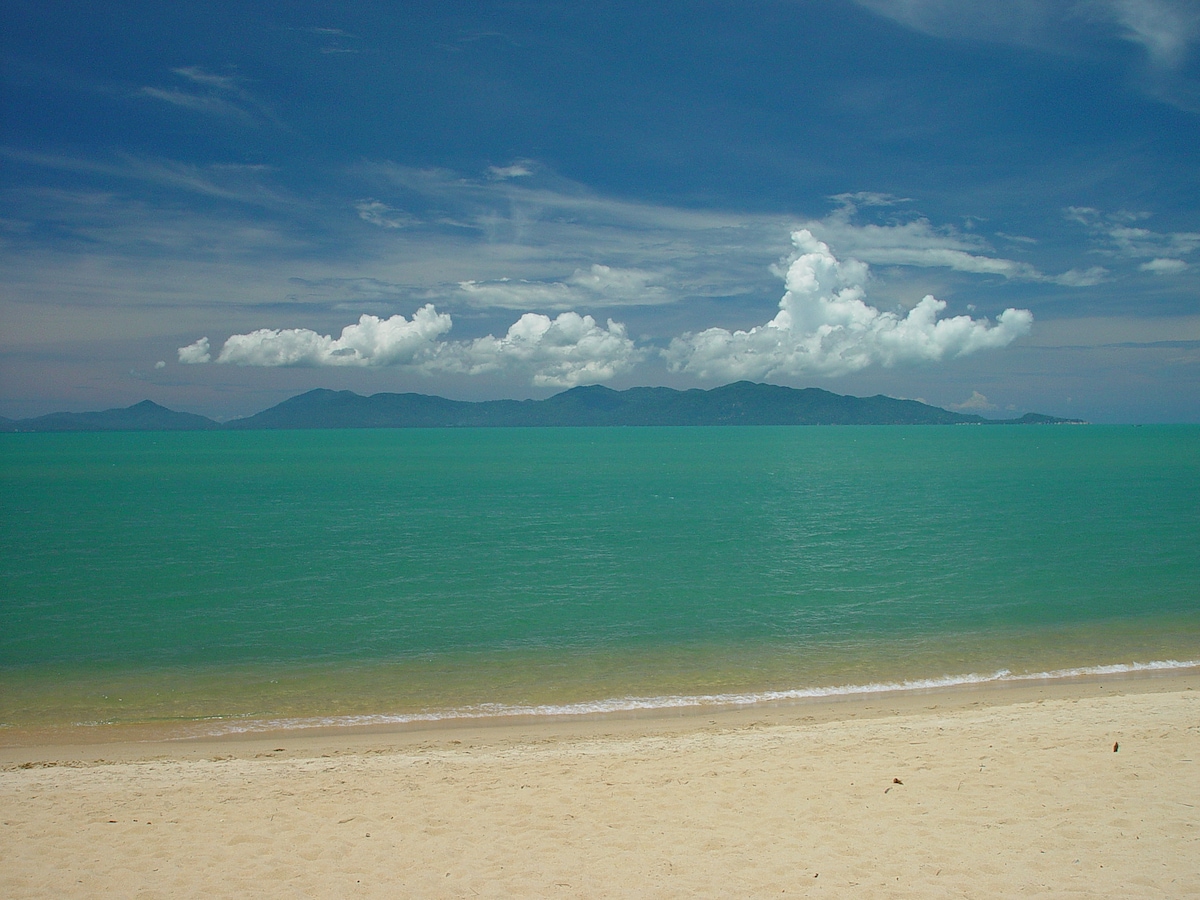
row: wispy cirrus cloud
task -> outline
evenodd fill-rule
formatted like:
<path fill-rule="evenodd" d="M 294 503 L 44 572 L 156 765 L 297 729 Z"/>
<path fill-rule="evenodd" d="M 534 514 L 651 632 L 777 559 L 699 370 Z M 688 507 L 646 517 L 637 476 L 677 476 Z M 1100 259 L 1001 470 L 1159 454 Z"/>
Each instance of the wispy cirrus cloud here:
<path fill-rule="evenodd" d="M 1084 226 L 1091 232 L 1097 245 L 1093 251 L 1113 258 L 1125 260 L 1147 260 L 1139 265 L 1140 270 L 1160 275 L 1174 275 L 1185 271 L 1191 267 L 1185 258 L 1200 249 L 1200 232 L 1157 232 L 1137 224 L 1149 218 L 1149 214 L 1123 211 L 1108 213 L 1089 207 L 1070 207 L 1064 212 L 1067 218 Z"/>
<path fill-rule="evenodd" d="M 1182 64 L 1190 48 L 1200 37 L 1200 11 L 1191 0 L 1009 0 L 1003 4 L 978 0 L 854 0 L 858 4 L 914 30 L 941 38 L 979 40 L 1018 45 L 1059 52 L 1078 51 L 1085 42 L 1114 37 L 1140 46 L 1154 65 L 1172 69 Z"/>
<path fill-rule="evenodd" d="M 263 122 L 279 123 L 273 113 L 243 86 L 243 80 L 235 75 L 214 73 L 197 66 L 176 67 L 170 71 L 184 84 L 168 86 L 149 85 L 139 88 L 138 95 L 184 109 L 215 117 L 240 121 L 247 124 Z"/>
<path fill-rule="evenodd" d="M 1048 273 L 1029 262 L 999 255 L 983 235 L 935 223 L 918 213 L 903 211 L 911 201 L 880 193 L 850 193 L 834 196 L 835 209 L 823 218 L 799 220 L 776 216 L 689 210 L 599 196 L 536 168 L 518 178 L 472 180 L 456 173 L 377 164 L 357 171 L 378 186 L 381 199 L 372 201 L 370 216 L 390 217 L 404 211 L 406 225 L 453 241 L 474 240 L 478 252 L 474 261 L 488 271 L 432 288 L 441 303 L 508 309 L 559 310 L 669 304 L 696 297 L 738 296 L 770 289 L 765 276 L 789 247 L 779 237 L 805 227 L 841 254 L 879 267 L 939 268 L 969 275 L 995 276 L 1008 281 L 1083 287 L 1106 281 L 1109 273 L 1100 266 Z M 881 222 L 865 215 L 886 212 Z"/>
<path fill-rule="evenodd" d="M 1200 10 L 1192 0 L 1094 0 L 1082 7 L 1085 13 L 1107 19 L 1117 25 L 1123 38 L 1142 47 L 1153 64 L 1161 68 L 1174 69 L 1183 64 L 1192 46 L 1200 37 Z"/>
<path fill-rule="evenodd" d="M 304 201 L 282 191 L 270 183 L 273 167 L 259 164 L 219 163 L 199 165 L 166 159 L 145 157 L 123 152 L 113 154 L 109 157 L 81 157 L 0 146 L 0 156 L 14 162 L 42 168 L 143 184 L 216 199 L 255 205 L 294 206 L 303 205 Z"/>
<path fill-rule="evenodd" d="M 320 53 L 328 55 L 355 54 L 362 52 L 359 36 L 335 27 L 313 27 L 306 30 L 311 34 L 315 35 L 322 39 L 322 44 L 319 48 Z"/>
<path fill-rule="evenodd" d="M 665 286 L 655 284 L 656 273 L 638 269 L 620 269 L 596 263 L 585 269 L 577 269 L 565 280 L 538 281 L 501 279 L 494 281 L 465 281 L 458 285 L 471 305 L 510 309 L 530 309 L 563 310 L 582 306 L 601 307 L 655 305 L 673 301 Z"/>
<path fill-rule="evenodd" d="M 885 194 L 862 192 L 838 195 L 832 198 L 838 205 L 832 213 L 822 219 L 805 222 L 804 227 L 842 253 L 873 265 L 948 269 L 971 274 L 1000 276 L 1008 280 L 1053 283 L 1076 287 L 1094 285 L 1105 279 L 1107 272 L 1099 266 L 1084 270 L 1075 269 L 1056 275 L 1047 275 L 1031 264 L 994 255 L 992 247 L 981 235 L 964 232 L 951 226 L 934 226 L 925 216 L 911 215 L 881 224 L 855 222 L 856 216 L 865 207 L 895 207 L 912 201 Z"/>
<path fill-rule="evenodd" d="M 602 196 L 524 161 L 505 168 L 505 177 L 497 177 L 495 166 L 478 180 L 445 170 L 411 168 L 387 164 L 360 165 L 352 173 L 372 187 L 371 209 L 359 208 L 359 216 L 404 217 L 405 243 L 391 243 L 381 234 L 376 246 L 381 257 L 403 259 L 411 248 L 420 250 L 425 268 L 450 255 L 462 275 L 426 284 L 441 303 L 479 308 L 561 311 L 585 305 L 593 308 L 664 305 L 690 297 L 738 296 L 769 286 L 769 266 L 787 250 L 781 238 L 792 223 L 785 217 L 678 208 Z M 450 276 L 453 266 L 441 267 Z"/>
<path fill-rule="evenodd" d="M 978 41 L 1025 46 L 1052 53 L 1103 57 L 1105 46 L 1122 42 L 1135 45 L 1142 51 L 1142 71 L 1134 76 L 1148 94 L 1186 110 L 1200 113 L 1200 93 L 1186 66 L 1200 40 L 1200 6 L 1192 0 L 1011 0 L 998 4 L 987 0 L 855 0 L 859 5 L 918 32 L 945 39 Z"/>
<path fill-rule="evenodd" d="M 532 162 L 523 160 L 504 166 L 489 166 L 487 171 L 490 178 L 494 180 L 502 180 L 529 177 L 533 174 L 534 168 Z"/>
<path fill-rule="evenodd" d="M 409 227 L 420 222 L 417 218 L 401 210 L 396 209 L 380 201 L 372 199 L 363 199 L 354 204 L 360 219 L 369 223 L 383 228 L 392 229 Z"/>

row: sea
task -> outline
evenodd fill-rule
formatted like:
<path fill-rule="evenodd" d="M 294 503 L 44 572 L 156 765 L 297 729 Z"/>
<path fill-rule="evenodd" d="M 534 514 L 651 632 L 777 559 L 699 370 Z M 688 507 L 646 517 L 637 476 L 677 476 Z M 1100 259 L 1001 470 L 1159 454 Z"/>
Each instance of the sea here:
<path fill-rule="evenodd" d="M 1200 426 L 810 426 L 344 430 L 0 435 L 0 736 L 59 729 L 103 731 L 133 725 L 198 736 L 295 729 L 714 708 L 952 685 L 1174 670 L 1200 666 Z"/>

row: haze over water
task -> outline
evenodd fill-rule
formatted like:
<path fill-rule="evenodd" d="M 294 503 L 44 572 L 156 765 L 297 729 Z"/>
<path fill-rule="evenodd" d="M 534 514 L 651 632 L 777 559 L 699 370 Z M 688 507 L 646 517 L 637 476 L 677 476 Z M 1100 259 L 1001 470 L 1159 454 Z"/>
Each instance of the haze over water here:
<path fill-rule="evenodd" d="M 111 722 L 176 722 L 211 731 L 293 724 L 615 708 L 761 699 L 887 683 L 1025 675 L 1096 666 L 1167 665 L 1200 661 L 1200 427 L 889 427 L 601 428 L 0 435 L 0 722 L 15 728 Z"/>

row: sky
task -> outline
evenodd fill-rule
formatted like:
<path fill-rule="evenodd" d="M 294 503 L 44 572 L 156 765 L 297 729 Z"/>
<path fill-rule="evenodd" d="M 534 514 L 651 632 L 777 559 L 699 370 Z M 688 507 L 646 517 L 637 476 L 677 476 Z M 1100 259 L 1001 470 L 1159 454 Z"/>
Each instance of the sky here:
<path fill-rule="evenodd" d="M 427 393 L 468 400 L 545 397 L 575 385 L 710 387 L 742 379 L 866 396 L 880 393 L 1001 419 L 1031 411 L 1101 422 L 1200 422 L 1200 4 L 1192 0 L 774 0 L 438 2 L 85 3 L 0 0 L 0 274 L 0 415 L 15 417 L 126 406 L 144 399 L 223 420 L 248 415 L 312 388 Z"/>

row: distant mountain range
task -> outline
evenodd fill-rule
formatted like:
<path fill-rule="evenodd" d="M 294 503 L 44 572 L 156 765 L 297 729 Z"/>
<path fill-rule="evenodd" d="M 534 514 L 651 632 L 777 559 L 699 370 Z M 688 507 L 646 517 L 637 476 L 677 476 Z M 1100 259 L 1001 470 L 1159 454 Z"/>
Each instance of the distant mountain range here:
<path fill-rule="evenodd" d="M 380 393 L 365 397 L 349 391 L 311 390 L 249 417 L 222 423 L 197 415 L 173 411 L 147 400 L 127 408 L 85 413 L 58 413 L 22 420 L 0 419 L 0 432 L 239 430 L 353 428 L 613 426 L 820 425 L 1073 424 L 1083 422 L 1030 413 L 1016 419 L 996 420 L 946 410 L 912 400 L 900 400 L 879 395 L 866 398 L 841 395 L 815 388 L 797 389 L 742 381 L 712 389 L 633 388 L 619 392 L 599 385 L 575 387 L 544 400 L 466 402 L 415 393 Z"/>

